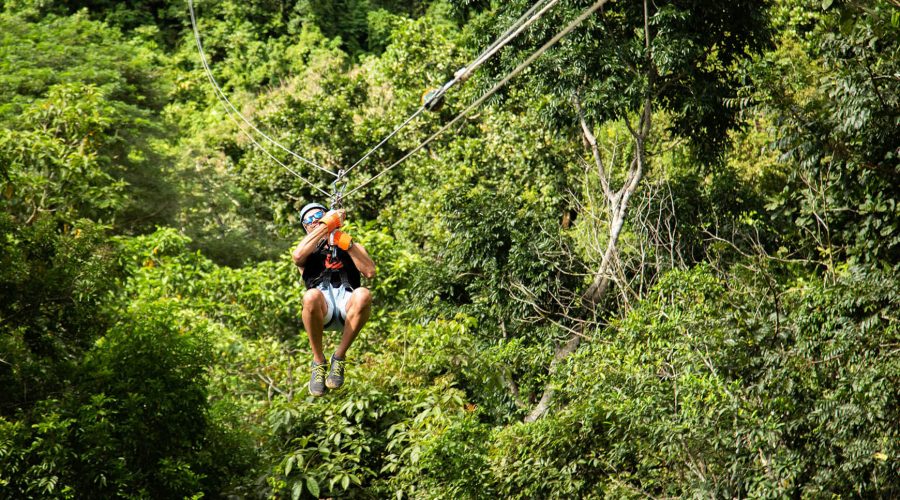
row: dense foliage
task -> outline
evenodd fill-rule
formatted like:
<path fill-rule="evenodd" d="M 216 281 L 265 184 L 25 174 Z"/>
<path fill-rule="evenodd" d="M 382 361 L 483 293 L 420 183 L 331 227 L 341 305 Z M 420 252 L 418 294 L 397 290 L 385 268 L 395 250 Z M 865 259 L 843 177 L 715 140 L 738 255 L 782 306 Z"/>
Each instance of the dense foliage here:
<path fill-rule="evenodd" d="M 332 179 L 273 146 L 267 149 L 313 184 L 288 173 L 250 142 L 222 106 L 202 70 L 184 1 L 5 0 L 0 9 L 0 498 L 377 498 L 900 497 L 900 6 L 895 0 L 645 1 L 613 0 L 479 109 L 429 146 L 349 198 L 347 231 L 375 257 L 379 275 L 366 283 L 375 297 L 373 316 L 350 351 L 347 386 L 320 399 L 307 396 L 310 353 L 300 319 L 304 288 L 287 252 L 303 236 L 296 212 Z M 274 139 L 329 169 L 350 165 L 419 106 L 422 92 L 446 82 L 530 6 L 529 2 L 349 0 L 195 0 L 201 34 L 216 78 L 236 107 Z M 564 0 L 449 95 L 442 110 L 423 114 L 349 175 L 350 189 L 383 170 L 452 118 L 592 2 Z M 603 281 L 609 292 L 592 295 Z"/>

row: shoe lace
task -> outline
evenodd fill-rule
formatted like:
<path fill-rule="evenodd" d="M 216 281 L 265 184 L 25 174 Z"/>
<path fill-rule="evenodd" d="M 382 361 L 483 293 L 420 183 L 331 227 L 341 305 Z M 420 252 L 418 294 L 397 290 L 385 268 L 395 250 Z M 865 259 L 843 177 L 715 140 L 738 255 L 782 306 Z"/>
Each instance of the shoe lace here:
<path fill-rule="evenodd" d="M 336 377 L 343 377 L 345 365 L 345 360 L 332 359 L 332 371 Z"/>
<path fill-rule="evenodd" d="M 326 367 L 324 363 L 323 364 L 314 366 L 313 369 L 313 377 L 316 382 L 324 382 L 326 375 Z"/>

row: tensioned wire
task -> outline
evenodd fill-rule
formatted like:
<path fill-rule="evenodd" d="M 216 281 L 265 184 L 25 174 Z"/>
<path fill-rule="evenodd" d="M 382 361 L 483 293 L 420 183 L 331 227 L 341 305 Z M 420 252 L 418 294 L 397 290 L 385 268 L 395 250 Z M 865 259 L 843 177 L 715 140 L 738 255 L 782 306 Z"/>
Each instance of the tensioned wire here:
<path fill-rule="evenodd" d="M 240 112 L 230 101 L 215 79 L 207 60 L 202 44 L 192 0 L 188 0 L 191 20 L 194 36 L 203 67 L 217 95 L 225 105 L 228 116 L 237 123 L 232 114 L 236 114 L 247 126 L 274 145 L 303 162 L 335 177 L 337 174 L 301 156 L 283 145 L 263 132 L 243 116 Z M 315 186 L 309 181 L 277 159 L 270 153 L 243 127 L 238 124 L 239 127 L 251 141 L 269 157 L 285 169 L 311 186 L 315 187 L 326 194 L 329 194 Z"/>
<path fill-rule="evenodd" d="M 551 0 L 546 5 L 542 7 L 545 1 L 540 1 L 536 3 L 527 11 L 490 46 L 486 49 L 468 66 L 464 70 L 466 75 L 469 75 L 500 50 L 513 39 L 535 22 L 541 18 L 546 12 L 557 4 L 560 0 Z M 541 10 L 535 13 L 539 9 Z"/>
<path fill-rule="evenodd" d="M 269 158 L 302 181 L 325 195 L 329 194 L 280 161 L 263 146 L 256 139 L 233 115 L 237 115 L 245 125 L 262 136 L 271 143 L 300 160 L 320 170 L 328 173 L 340 179 L 346 172 L 338 174 L 328 170 L 288 149 L 253 125 L 230 101 L 215 79 L 207 60 L 201 39 L 192 0 L 188 0 L 193 32 L 203 68 L 217 96 L 225 105 L 226 114 L 251 141 L 258 148 Z M 464 79 L 494 54 L 525 29 L 536 21 L 559 0 L 552 0 L 545 6 L 548 0 L 539 0 L 520 17 L 469 65 L 458 72 L 453 79 L 443 86 L 434 98 L 438 98 L 462 78 Z M 354 168 L 376 151 L 426 109 L 424 104 L 347 170 Z M 534 14 L 542 6 L 546 7 Z"/>
<path fill-rule="evenodd" d="M 344 197 L 349 196 L 356 192 L 402 163 L 427 145 L 439 136 L 474 109 L 479 106 L 492 95 L 522 71 L 545 52 L 582 23 L 608 1 L 606 0 L 598 0 L 550 40 L 527 58 L 515 68 L 510 73 L 474 102 L 466 108 L 454 118 L 425 140 L 398 160 L 382 171 L 346 193 Z"/>
<path fill-rule="evenodd" d="M 257 128 L 242 115 L 228 99 L 217 83 L 210 69 L 203 50 L 195 15 L 192 0 L 188 0 L 191 16 L 192 25 L 202 64 L 217 94 L 226 105 L 228 115 L 258 148 L 279 165 L 312 187 L 325 195 L 329 194 L 306 179 L 273 156 L 243 127 L 235 120 L 228 108 L 238 115 L 245 124 L 283 150 L 318 169 L 340 178 L 367 158 L 416 117 L 425 110 L 424 105 L 344 172 L 337 174 L 324 168 L 286 148 Z M 607 0 L 599 0 L 511 72 L 502 80 L 440 129 L 401 158 L 382 171 L 348 192 L 343 196 L 349 196 L 385 174 L 403 162 L 431 142 L 492 95 L 517 75 L 547 50 L 605 4 Z M 530 25 L 542 17 L 544 13 L 555 5 L 560 0 L 541 0 L 535 4 L 514 23 L 490 46 L 486 49 L 468 66 L 458 71 L 454 78 L 442 87 L 434 98 L 439 97 L 461 79 L 465 78 Z"/>
<path fill-rule="evenodd" d="M 532 24 L 538 20 L 551 8 L 560 1 L 558 0 L 539 0 L 521 16 L 502 34 L 467 66 L 460 70 L 432 96 L 431 100 L 438 99 L 454 85 L 460 81 L 465 79 L 486 61 Z M 377 144 L 368 151 L 358 160 L 340 174 L 339 178 L 344 176 L 374 153 L 414 119 L 427 109 L 423 103 L 414 113 L 387 135 Z"/>

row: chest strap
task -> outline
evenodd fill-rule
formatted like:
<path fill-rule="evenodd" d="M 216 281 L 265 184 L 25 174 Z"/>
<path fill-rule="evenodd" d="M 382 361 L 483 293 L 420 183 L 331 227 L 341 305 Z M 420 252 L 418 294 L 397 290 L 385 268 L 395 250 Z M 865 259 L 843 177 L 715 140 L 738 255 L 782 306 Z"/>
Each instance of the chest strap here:
<path fill-rule="evenodd" d="M 344 264 L 337 256 L 336 247 L 332 247 L 332 251 L 326 254 L 325 263 L 325 268 L 320 276 L 315 281 L 315 287 L 324 282 L 334 285 L 333 275 L 337 273 L 341 281 L 341 287 L 351 291 L 355 288 L 350 283 Z"/>

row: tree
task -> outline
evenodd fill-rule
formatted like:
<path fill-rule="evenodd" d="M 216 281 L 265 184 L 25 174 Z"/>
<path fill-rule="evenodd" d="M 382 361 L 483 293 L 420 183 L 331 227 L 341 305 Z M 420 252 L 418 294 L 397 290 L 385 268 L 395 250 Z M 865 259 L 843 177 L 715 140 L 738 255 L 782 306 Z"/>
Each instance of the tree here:
<path fill-rule="evenodd" d="M 76 363 L 114 320 L 108 310 L 109 296 L 116 288 L 115 278 L 121 274 L 115 259 L 115 247 L 106 242 L 106 233 L 103 227 L 86 220 L 80 220 L 74 223 L 50 216 L 41 218 L 30 225 L 17 224 L 8 214 L 0 212 L 0 263 L 3 269 L 0 275 L 0 383 L 4 388 L 0 397 L 0 416 L 11 416 L 21 411 L 28 412 L 35 404 L 49 395 L 61 392 L 72 380 Z"/>
<path fill-rule="evenodd" d="M 557 97 L 545 108 L 550 121 L 580 129 L 601 178 L 602 193 L 607 205 L 608 240 L 602 258 L 589 285 L 580 296 L 584 316 L 593 315 L 610 282 L 609 271 L 616 256 L 618 239 L 626 220 L 630 199 L 638 188 L 655 152 L 647 149 L 654 139 L 653 116 L 664 112 L 670 117 L 670 133 L 688 139 L 698 160 L 715 164 L 726 142 L 726 131 L 737 124 L 736 113 L 725 106 L 724 98 L 734 93 L 738 83 L 733 71 L 736 62 L 748 53 L 763 48 L 768 38 L 765 3 L 749 1 L 722 3 L 701 1 L 652 3 L 619 2 L 606 6 L 580 30 L 565 40 L 554 55 L 540 60 L 526 83 L 537 92 Z M 620 119 L 627 127 L 631 140 L 628 158 L 623 161 L 624 175 L 612 174 L 599 149 L 590 122 Z M 557 12 L 517 44 L 520 51 L 523 44 L 545 39 L 578 10 L 570 7 Z M 552 374 L 560 361 L 576 350 L 581 341 L 581 335 L 571 335 L 557 350 L 549 367 Z M 545 413 L 552 399 L 553 389 L 549 386 L 526 420 L 533 421 Z M 506 57 L 498 68 L 507 68 L 512 58 Z M 571 108 L 561 108 L 552 103 L 573 103 Z M 612 188 L 612 179 L 619 179 L 621 189 Z M 509 7 L 525 10 L 518 1 Z"/>
<path fill-rule="evenodd" d="M 769 193 L 769 209 L 783 239 L 778 243 L 795 247 L 807 258 L 817 260 L 833 271 L 836 264 L 848 257 L 857 262 L 878 263 L 893 266 L 900 263 L 900 209 L 895 189 L 900 182 L 900 154 L 895 133 L 900 115 L 900 64 L 897 56 L 900 49 L 900 22 L 895 1 L 860 2 L 850 1 L 831 5 L 824 12 L 811 9 L 806 2 L 787 2 L 780 8 L 785 26 L 778 49 L 758 59 L 749 71 L 755 85 L 744 92 L 745 99 L 756 113 L 770 113 L 774 118 L 776 147 L 790 171 L 777 191 Z"/>
<path fill-rule="evenodd" d="M 156 144 L 163 136 L 158 114 L 163 106 L 164 84 L 154 68 L 158 58 L 146 45 L 126 43 L 119 32 L 79 15 L 68 18 L 51 17 L 38 23 L 29 22 L 20 17 L 3 13 L 0 17 L 0 120 L 4 127 L 0 134 L 0 160 L 6 170 L 3 178 L 5 195 L 0 205 L 22 223 L 32 223 L 40 216 L 55 212 L 71 222 L 83 217 L 117 223 L 117 230 L 142 229 L 165 220 L 173 197 L 166 175 L 165 158 Z"/>

